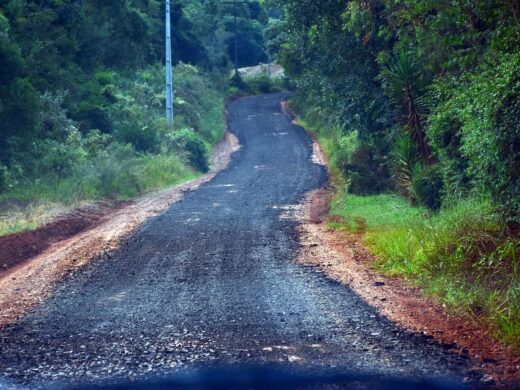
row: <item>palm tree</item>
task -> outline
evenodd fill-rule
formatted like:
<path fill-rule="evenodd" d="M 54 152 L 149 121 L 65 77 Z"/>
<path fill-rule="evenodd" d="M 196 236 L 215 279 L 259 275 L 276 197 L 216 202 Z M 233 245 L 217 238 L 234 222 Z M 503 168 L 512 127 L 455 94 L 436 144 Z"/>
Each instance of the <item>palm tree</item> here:
<path fill-rule="evenodd" d="M 402 196 L 406 197 L 411 203 L 414 203 L 416 199 L 413 187 L 413 177 L 419 163 L 417 161 L 417 154 L 412 140 L 408 134 L 403 134 L 396 139 L 390 156 L 391 169 L 393 173 L 392 177 L 396 187 L 397 192 Z"/>
<path fill-rule="evenodd" d="M 383 70 L 381 74 L 385 91 L 401 113 L 402 118 L 406 128 L 415 144 L 418 155 L 424 160 L 427 165 L 432 165 L 435 161 L 428 144 L 422 118 L 421 102 L 425 95 L 428 82 L 420 65 L 405 51 L 401 51 L 397 57 L 386 67 Z"/>

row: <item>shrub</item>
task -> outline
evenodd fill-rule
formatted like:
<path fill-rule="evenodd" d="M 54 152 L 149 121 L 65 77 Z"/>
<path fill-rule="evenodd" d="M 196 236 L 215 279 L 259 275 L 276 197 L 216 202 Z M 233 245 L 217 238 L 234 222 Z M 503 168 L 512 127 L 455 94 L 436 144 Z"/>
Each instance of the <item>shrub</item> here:
<path fill-rule="evenodd" d="M 414 166 L 417 162 L 416 146 L 408 134 L 403 134 L 395 140 L 390 157 L 392 176 L 395 188 L 400 195 L 408 199 L 412 203 L 416 201 L 416 196 L 414 192 L 413 179 Z"/>
<path fill-rule="evenodd" d="M 520 90 L 520 54 L 503 54 L 485 58 L 483 64 L 473 72 L 466 75 L 439 81 L 435 84 L 434 93 L 438 103 L 429 118 L 428 133 L 439 159 L 441 172 L 446 184 L 446 191 L 463 194 L 465 190 L 464 185 L 468 183 L 469 191 L 484 196 L 490 196 L 504 218 L 511 223 L 520 223 L 520 183 L 518 172 L 520 157 L 520 133 L 518 125 Z M 457 157 L 456 151 L 463 157 Z"/>
<path fill-rule="evenodd" d="M 106 133 L 112 133 L 114 126 L 109 114 L 106 109 L 96 102 L 91 102 L 87 101 L 79 104 L 75 117 L 76 120 L 79 121 L 79 127 L 81 131 L 85 133 L 92 129 L 98 129 Z"/>
<path fill-rule="evenodd" d="M 370 143 L 362 143 L 352 152 L 350 163 L 344 167 L 344 174 L 350 182 L 350 191 L 355 194 L 362 195 L 367 195 L 380 193 L 385 191 L 388 187 L 388 174 L 384 162 L 379 154 L 376 146 Z"/>
<path fill-rule="evenodd" d="M 238 90 L 246 91 L 248 88 L 248 86 L 243 79 L 240 73 L 241 72 L 234 72 L 233 75 L 229 81 L 229 85 L 234 88 Z"/>
<path fill-rule="evenodd" d="M 124 123 L 119 123 L 116 136 L 119 141 L 125 144 L 131 144 L 137 151 L 154 153 L 159 151 L 160 145 L 160 130 L 156 124 L 157 123 L 150 123 L 146 124 L 138 122 L 125 121 Z"/>
<path fill-rule="evenodd" d="M 10 181 L 10 177 L 8 168 L 4 165 L 0 163 L 0 194 L 6 191 L 9 187 Z"/>
<path fill-rule="evenodd" d="M 438 211 L 441 207 L 442 201 L 443 179 L 439 169 L 437 165 L 429 166 L 425 166 L 421 164 L 415 164 L 412 170 L 412 183 L 413 193 L 419 204 L 427 207 L 431 210 Z"/>
<path fill-rule="evenodd" d="M 321 145 L 327 155 L 334 179 L 342 184 L 346 183 L 350 192 L 356 194 L 374 194 L 387 191 L 390 187 L 390 176 L 385 155 L 388 143 L 387 138 L 380 134 L 361 140 L 358 131 L 348 131 L 331 123 L 325 122 L 321 111 L 317 109 L 306 110 L 302 105 L 302 99 L 298 98 L 291 101 L 302 114 L 304 127 L 316 134 Z M 373 138 L 377 138 L 376 142 Z"/>
<path fill-rule="evenodd" d="M 119 197 L 128 198 L 133 197 L 141 193 L 144 189 L 139 176 L 139 169 L 138 161 L 135 157 L 135 151 L 131 145 L 124 145 L 113 143 L 104 151 L 98 154 L 94 163 L 94 169 L 97 174 L 95 186 L 99 193 L 103 197 L 116 195 Z"/>
<path fill-rule="evenodd" d="M 498 155 L 496 158 L 501 165 L 500 175 L 494 183 L 493 193 L 498 202 L 501 206 L 506 219 L 514 222 L 516 226 L 520 225 L 520 71 L 517 70 L 512 76 L 506 89 L 507 90 L 495 117 L 497 132 Z"/>
<path fill-rule="evenodd" d="M 175 132 L 171 141 L 173 145 L 176 145 L 178 149 L 183 149 L 187 151 L 188 155 L 188 161 L 193 167 L 202 172 L 207 172 L 209 169 L 208 161 L 209 155 L 209 149 L 207 144 L 197 136 L 193 130 L 185 128 Z"/>
<path fill-rule="evenodd" d="M 486 322 L 498 337 L 516 347 L 520 341 L 520 297 L 519 290 L 520 276 L 518 267 L 520 248 L 520 242 L 517 236 L 507 234 L 501 227 L 500 217 L 489 201 L 474 198 L 455 203 L 450 207 L 444 207 L 436 214 L 427 214 L 423 208 L 410 206 L 406 200 L 394 195 L 356 196 L 340 192 L 332 203 L 332 214 L 341 216 L 344 222 L 338 225 L 354 231 L 365 230 L 365 242 L 376 256 L 374 267 L 388 274 L 404 276 L 412 283 L 424 288 L 426 292 L 448 305 L 449 309 L 478 317 L 479 322 Z"/>
<path fill-rule="evenodd" d="M 281 92 L 287 90 L 287 86 L 290 85 L 285 78 L 275 77 L 271 77 L 266 73 L 261 73 L 261 74 L 253 76 L 244 77 L 245 84 L 242 89 L 250 94 L 265 94 L 270 93 Z"/>

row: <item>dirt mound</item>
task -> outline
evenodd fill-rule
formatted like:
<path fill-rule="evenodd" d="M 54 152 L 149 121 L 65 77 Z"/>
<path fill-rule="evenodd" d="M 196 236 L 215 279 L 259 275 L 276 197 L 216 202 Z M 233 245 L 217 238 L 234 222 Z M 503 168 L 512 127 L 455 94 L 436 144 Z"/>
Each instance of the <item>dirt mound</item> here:
<path fill-rule="evenodd" d="M 95 226 L 102 222 L 107 213 L 121 207 L 122 203 L 112 202 L 106 202 L 75 210 L 71 213 L 62 216 L 51 222 L 46 224 L 35 230 L 12 234 L 0 237 L 0 277 L 10 272 L 17 266 L 22 264 L 29 259 L 40 254 L 47 249 L 53 244 L 71 237 Z"/>
<path fill-rule="evenodd" d="M 278 64 L 262 64 L 250 67 L 240 68 L 239 70 L 240 74 L 247 78 L 251 78 L 261 76 L 269 76 L 269 73 L 272 78 L 278 78 L 283 77 L 285 73 L 283 67 Z"/>

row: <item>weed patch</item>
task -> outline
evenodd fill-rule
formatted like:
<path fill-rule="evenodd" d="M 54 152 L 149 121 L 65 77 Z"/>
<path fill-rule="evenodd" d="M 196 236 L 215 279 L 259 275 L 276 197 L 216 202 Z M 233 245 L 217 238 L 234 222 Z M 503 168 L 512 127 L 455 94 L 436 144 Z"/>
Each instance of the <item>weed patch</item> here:
<path fill-rule="evenodd" d="M 364 234 L 364 241 L 377 258 L 372 267 L 384 273 L 403 277 L 459 314 L 470 315 L 484 326 L 492 329 L 497 337 L 514 346 L 520 346 L 520 279 L 518 271 L 518 255 L 520 248 L 520 239 L 503 230 L 499 217 L 488 201 L 472 199 L 460 202 L 435 214 L 429 214 L 424 209 L 410 206 L 407 201 L 395 195 L 360 196 L 348 195 L 342 190 L 332 203 L 331 213 L 341 218 L 332 223 L 333 227 Z"/>

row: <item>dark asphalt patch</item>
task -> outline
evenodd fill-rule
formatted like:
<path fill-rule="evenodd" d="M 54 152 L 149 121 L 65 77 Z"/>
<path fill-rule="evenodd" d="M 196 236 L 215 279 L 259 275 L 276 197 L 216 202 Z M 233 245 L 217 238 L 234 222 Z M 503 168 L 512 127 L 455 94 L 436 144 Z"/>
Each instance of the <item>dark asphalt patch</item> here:
<path fill-rule="evenodd" d="M 200 365 L 229 364 L 289 364 L 313 373 L 330 368 L 383 372 L 411 378 L 438 377 L 462 380 L 469 365 L 467 359 L 450 354 L 432 340 L 402 331 L 383 318 L 347 288 L 331 281 L 315 270 L 291 262 L 299 246 L 295 220 L 279 217 L 297 206 L 305 193 L 323 185 L 326 180 L 325 168 L 311 162 L 312 142 L 302 129 L 291 124 L 291 118 L 280 111 L 280 104 L 286 95 L 278 94 L 239 100 L 229 106 L 229 126 L 243 144 L 228 168 L 211 181 L 192 191 L 165 213 L 148 221 L 112 257 L 99 260 L 57 286 L 51 298 L 0 334 L 0 375 L 7 380 L 34 387 L 41 383 L 96 383 L 119 379 L 138 379 Z"/>

